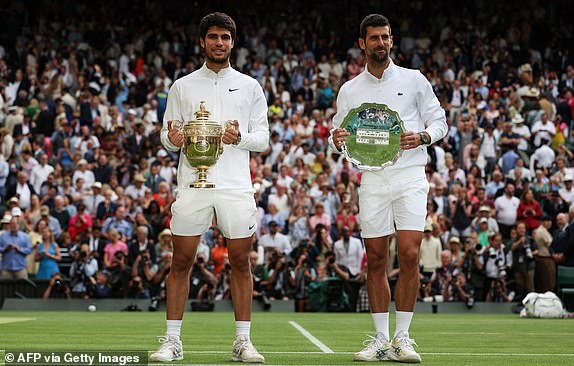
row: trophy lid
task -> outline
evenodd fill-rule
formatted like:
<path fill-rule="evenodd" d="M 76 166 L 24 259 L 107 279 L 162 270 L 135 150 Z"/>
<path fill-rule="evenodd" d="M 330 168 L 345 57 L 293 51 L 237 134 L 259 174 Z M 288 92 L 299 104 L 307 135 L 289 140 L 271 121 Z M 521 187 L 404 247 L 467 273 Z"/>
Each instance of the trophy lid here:
<path fill-rule="evenodd" d="M 209 115 L 210 117 L 211 112 L 207 111 L 205 105 L 205 101 L 202 101 L 200 102 L 199 111 L 195 112 L 196 120 L 201 121 L 205 121 L 209 120 Z"/>

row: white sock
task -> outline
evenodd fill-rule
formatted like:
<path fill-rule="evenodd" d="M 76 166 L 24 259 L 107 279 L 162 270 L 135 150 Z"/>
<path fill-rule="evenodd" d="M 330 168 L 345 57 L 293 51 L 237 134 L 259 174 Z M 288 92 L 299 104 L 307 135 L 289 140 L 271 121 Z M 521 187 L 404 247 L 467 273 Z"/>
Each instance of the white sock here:
<path fill-rule="evenodd" d="M 382 333 L 388 341 L 389 339 L 389 312 L 386 312 L 382 313 L 371 313 L 372 317 L 375 328 L 376 333 Z"/>
<path fill-rule="evenodd" d="M 396 331 L 395 329 L 394 337 L 396 337 L 399 332 L 404 331 L 408 338 L 409 329 L 414 313 L 410 312 L 396 311 Z"/>
<path fill-rule="evenodd" d="M 167 328 L 166 334 L 169 336 L 175 336 L 180 337 L 182 322 L 182 320 L 166 320 Z"/>
<path fill-rule="evenodd" d="M 249 321 L 237 321 L 235 322 L 236 326 L 236 337 L 242 336 L 248 338 L 246 339 L 250 340 L 250 328 L 251 322 Z"/>

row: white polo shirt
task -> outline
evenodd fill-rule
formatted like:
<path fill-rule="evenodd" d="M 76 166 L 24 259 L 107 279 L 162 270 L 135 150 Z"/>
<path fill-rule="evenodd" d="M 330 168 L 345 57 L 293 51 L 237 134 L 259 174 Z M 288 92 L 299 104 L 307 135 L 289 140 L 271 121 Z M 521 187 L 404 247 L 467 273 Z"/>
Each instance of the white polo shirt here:
<path fill-rule="evenodd" d="M 356 77 L 344 84 L 340 89 L 337 100 L 337 112 L 333 119 L 334 127 L 339 127 L 350 110 L 368 102 L 386 104 L 389 108 L 397 113 L 403 121 L 406 131 L 420 132 L 425 131 L 430 134 L 432 144 L 443 138 L 448 132 L 445 114 L 429 82 L 419 70 L 413 70 L 397 66 L 391 59 L 389 65 L 380 79 L 371 74 L 366 66 L 364 71 Z M 404 150 L 397 163 L 381 171 L 373 172 L 367 171 L 363 173 L 362 184 L 379 184 L 382 177 L 391 176 L 395 179 L 409 179 L 426 177 L 423 167 L 427 164 L 426 146 L 421 146 L 414 149 Z M 330 142 L 333 147 L 332 138 Z"/>
<path fill-rule="evenodd" d="M 517 211 L 520 201 L 518 198 L 513 196 L 509 198 L 504 194 L 496 199 L 494 203 L 497 215 L 497 221 L 501 224 L 509 226 L 515 225 L 517 221 Z"/>
<path fill-rule="evenodd" d="M 161 141 L 164 147 L 172 152 L 181 150 L 168 140 L 168 121 L 175 120 L 186 123 L 196 118 L 194 113 L 199 110 L 200 101 L 205 101 L 205 108 L 211 112 L 210 120 L 217 121 L 224 125 L 227 120 L 238 120 L 241 134 L 241 142 L 237 145 L 224 145 L 224 151 L 216 164 L 209 169 L 208 176 L 208 181 L 215 183 L 215 189 L 236 189 L 253 191 L 249 167 L 249 151 L 261 152 L 266 150 L 269 144 L 269 128 L 267 118 L 267 104 L 261 87 L 256 80 L 229 67 L 221 70 L 217 73 L 211 70 L 204 64 L 201 68 L 186 76 L 175 81 L 169 91 L 166 110 L 161 131 Z M 191 166 L 181 151 L 177 173 L 177 181 L 178 187 L 189 188 L 190 184 L 196 180 L 196 169 Z"/>

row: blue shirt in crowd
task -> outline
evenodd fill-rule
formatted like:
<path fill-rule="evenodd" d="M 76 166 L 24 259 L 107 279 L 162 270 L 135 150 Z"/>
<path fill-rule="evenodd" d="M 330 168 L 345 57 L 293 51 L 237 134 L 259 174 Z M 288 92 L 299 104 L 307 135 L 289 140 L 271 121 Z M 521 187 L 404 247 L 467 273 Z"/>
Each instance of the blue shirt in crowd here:
<path fill-rule="evenodd" d="M 21 231 L 19 231 L 15 234 L 9 231 L 4 231 L 0 236 L 0 252 L 2 252 L 2 269 L 5 270 L 18 271 L 27 268 L 26 256 L 31 253 L 33 249 L 29 235 Z M 15 245 L 19 247 L 19 251 L 11 247 L 9 248 L 10 245 Z"/>

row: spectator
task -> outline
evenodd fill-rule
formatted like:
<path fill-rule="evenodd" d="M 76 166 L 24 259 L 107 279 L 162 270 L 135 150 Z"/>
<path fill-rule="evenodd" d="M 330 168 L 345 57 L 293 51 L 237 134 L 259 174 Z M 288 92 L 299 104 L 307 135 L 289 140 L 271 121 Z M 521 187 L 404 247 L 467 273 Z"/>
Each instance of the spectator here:
<path fill-rule="evenodd" d="M 32 252 L 33 248 L 29 235 L 19 230 L 19 217 L 12 215 L 10 223 L 9 229 L 0 234 L 0 253 L 2 253 L 2 274 L 4 279 L 28 279 L 26 256 Z"/>
<path fill-rule="evenodd" d="M 124 206 L 119 206 L 116 210 L 114 216 L 106 219 L 103 225 L 102 230 L 102 234 L 107 238 L 111 240 L 111 238 L 109 237 L 111 230 L 116 230 L 121 236 L 122 240 L 129 240 L 132 236 L 133 229 L 131 223 L 126 220 L 126 214 Z"/>
<path fill-rule="evenodd" d="M 227 243 L 223 235 L 219 233 L 215 239 L 215 246 L 212 250 L 210 256 L 213 267 L 213 272 L 216 277 L 223 270 L 225 263 L 229 263 L 228 260 L 228 252 Z"/>
<path fill-rule="evenodd" d="M 542 213 L 540 205 L 534 198 L 533 190 L 529 189 L 523 192 L 521 201 L 518 207 L 517 219 L 524 222 L 529 233 L 532 233 L 532 231 L 540 226 L 540 220 Z"/>
<path fill-rule="evenodd" d="M 269 233 L 264 235 L 260 238 L 259 243 L 264 247 L 266 254 L 269 248 L 275 248 L 279 253 L 288 254 L 291 252 L 292 248 L 288 238 L 284 235 L 278 231 L 278 224 L 274 221 L 269 222 Z"/>
<path fill-rule="evenodd" d="M 505 186 L 504 194 L 495 200 L 495 207 L 500 230 L 504 238 L 509 238 L 510 230 L 516 224 L 518 215 L 518 207 L 521 201 L 516 197 L 514 197 L 515 187 L 513 183 L 506 183 Z"/>
<path fill-rule="evenodd" d="M 441 266 L 441 259 L 442 245 L 439 239 L 433 235 L 433 229 L 432 225 L 427 224 L 424 229 L 423 238 L 420 250 L 420 265 L 422 268 L 422 275 L 430 279 L 435 270 Z"/>
<path fill-rule="evenodd" d="M 110 268 L 118 266 L 121 263 L 125 263 L 124 259 L 128 254 L 128 248 L 126 244 L 122 241 L 120 241 L 120 235 L 118 231 L 112 228 L 108 233 L 110 242 L 105 246 L 104 251 L 104 262 L 105 268 Z"/>
<path fill-rule="evenodd" d="M 363 245 L 361 241 L 351 235 L 351 229 L 347 226 L 343 226 L 341 234 L 341 239 L 334 243 L 334 248 L 335 258 L 337 258 L 337 264 L 348 269 L 350 278 L 354 278 L 358 276 L 360 272 L 363 259 L 365 255 Z"/>
<path fill-rule="evenodd" d="M 54 235 L 49 227 L 44 227 L 41 232 L 42 238 L 41 236 L 42 241 L 35 247 L 35 260 L 39 263 L 39 267 L 35 277 L 37 279 L 50 279 L 54 273 L 59 272 L 58 262 L 62 259 L 58 245 L 54 239 Z"/>
<path fill-rule="evenodd" d="M 543 215 L 541 220 L 542 224 L 536 229 L 534 231 L 532 236 L 538 247 L 538 253 L 535 258 L 536 262 L 535 273 L 535 286 L 536 292 L 543 293 L 547 291 L 551 291 L 555 288 L 556 272 L 556 265 L 551 255 L 550 248 L 553 239 L 550 231 L 552 227 L 552 219 L 548 216 Z"/>

